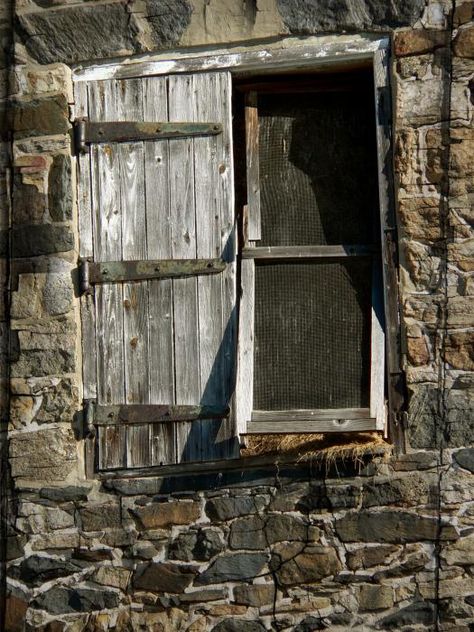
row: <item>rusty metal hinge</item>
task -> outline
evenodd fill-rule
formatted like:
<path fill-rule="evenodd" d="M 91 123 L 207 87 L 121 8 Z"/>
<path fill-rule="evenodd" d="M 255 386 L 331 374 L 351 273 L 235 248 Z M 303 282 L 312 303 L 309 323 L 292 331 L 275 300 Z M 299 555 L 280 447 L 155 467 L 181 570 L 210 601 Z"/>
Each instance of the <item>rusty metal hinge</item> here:
<path fill-rule="evenodd" d="M 95 400 L 86 400 L 89 413 L 87 429 L 93 427 L 123 425 L 164 423 L 174 422 L 219 419 L 227 417 L 230 413 L 230 407 L 224 407 L 195 405 L 172 405 L 160 404 L 154 405 L 144 404 L 98 405 Z"/>
<path fill-rule="evenodd" d="M 223 128 L 221 123 L 213 122 L 150 122 L 128 121 L 102 122 L 91 122 L 85 118 L 75 120 L 74 127 L 75 148 L 77 153 L 85 153 L 88 145 L 95 143 L 130 142 L 135 142 L 151 140 L 170 139 L 215 135 L 222 133 Z"/>
<path fill-rule="evenodd" d="M 86 399 L 83 403 L 83 434 L 84 438 L 91 438 L 95 437 L 96 433 L 94 422 L 95 400 L 90 399 Z"/>

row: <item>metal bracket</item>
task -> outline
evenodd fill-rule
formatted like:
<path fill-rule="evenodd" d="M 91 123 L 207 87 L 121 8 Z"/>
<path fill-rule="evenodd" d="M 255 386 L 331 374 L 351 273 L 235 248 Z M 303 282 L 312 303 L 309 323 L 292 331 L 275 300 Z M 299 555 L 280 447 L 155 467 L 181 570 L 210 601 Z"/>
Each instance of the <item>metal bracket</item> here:
<path fill-rule="evenodd" d="M 79 262 L 79 282 L 81 293 L 86 294 L 91 293 L 93 285 L 107 283 L 130 282 L 146 280 L 182 278 L 201 275 L 219 274 L 226 269 L 226 262 L 221 259 L 187 259 L 165 260 L 118 261 L 94 262 L 87 258 L 81 258 Z"/>
<path fill-rule="evenodd" d="M 96 434 L 96 430 L 94 424 L 95 400 L 89 399 L 85 400 L 84 399 L 83 412 L 84 427 L 83 432 L 84 438 L 93 438 Z"/>
<path fill-rule="evenodd" d="M 221 123 L 211 122 L 150 122 L 128 121 L 102 122 L 91 122 L 85 118 L 75 120 L 74 127 L 75 146 L 78 153 L 85 153 L 88 145 L 94 143 L 131 142 L 176 138 L 186 138 L 190 137 L 216 135 L 222 133 L 223 128 Z"/>

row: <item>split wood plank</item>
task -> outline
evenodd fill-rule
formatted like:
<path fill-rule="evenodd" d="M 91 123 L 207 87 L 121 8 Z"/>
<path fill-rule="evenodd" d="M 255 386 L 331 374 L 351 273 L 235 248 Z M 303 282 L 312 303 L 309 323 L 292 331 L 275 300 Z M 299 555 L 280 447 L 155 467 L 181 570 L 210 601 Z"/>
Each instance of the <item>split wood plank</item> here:
<path fill-rule="evenodd" d="M 260 196 L 259 153 L 259 134 L 258 111 L 258 101 L 256 92 L 250 92 L 246 96 L 245 109 L 246 151 L 247 177 L 247 197 L 248 219 L 248 239 L 252 241 L 256 241 L 261 239 L 261 219 Z"/>
<path fill-rule="evenodd" d="M 108 144 L 102 144 L 91 147 L 92 200 L 94 243 L 94 252 L 96 260 L 101 261 L 120 259 L 122 252 L 122 210 L 120 196 L 120 179 L 119 156 L 116 148 Z M 95 293 L 96 315 L 96 342 L 98 401 L 102 404 L 113 404 L 122 403 L 125 396 L 124 379 L 123 328 L 123 294 L 121 285 L 97 287 Z M 89 83 L 89 113 L 92 120 L 110 120 L 117 117 L 117 81 L 112 81 Z M 113 427 L 99 433 L 99 450 L 100 456 L 99 467 L 110 468 L 126 466 L 126 437 L 125 428 Z"/>
<path fill-rule="evenodd" d="M 304 259 L 359 257 L 372 255 L 378 250 L 375 246 L 368 244 L 343 244 L 339 245 L 315 246 L 276 246 L 244 248 L 242 254 L 242 259 L 287 259 L 291 260 Z"/>
<path fill-rule="evenodd" d="M 239 311 L 238 346 L 237 359 L 237 376 L 235 398 L 235 414 L 239 436 L 245 433 L 252 416 L 254 379 L 254 323 L 255 301 L 255 265 L 253 260 L 248 259 L 241 262 L 241 293 Z"/>
<path fill-rule="evenodd" d="M 172 281 L 167 279 L 148 281 L 149 311 L 149 404 L 175 403 L 173 331 L 174 325 Z M 172 257 L 172 224 L 171 220 L 169 174 L 170 166 L 169 145 L 168 140 L 163 140 L 145 143 L 145 169 L 147 240 L 147 255 L 149 259 L 161 258 L 168 259 Z M 149 426 L 149 438 L 151 449 L 151 465 L 162 465 L 176 462 L 176 424 L 154 424 Z M 143 89 L 143 108 L 144 120 L 168 120 L 168 90 L 166 77 L 154 77 L 144 80 Z"/>
<path fill-rule="evenodd" d="M 256 410 L 252 411 L 251 418 L 252 422 L 265 422 L 271 420 L 279 423 L 281 421 L 304 421 L 309 420 L 320 421 L 324 421 L 336 419 L 365 419 L 371 416 L 369 408 L 348 408 L 346 409 L 313 409 L 264 411 Z"/>
<path fill-rule="evenodd" d="M 379 259 L 375 257 L 372 266 L 372 282 L 371 331 L 371 350 L 370 359 L 371 363 L 370 374 L 370 417 L 375 418 L 377 430 L 385 430 L 385 323 L 383 297 L 382 276 L 382 272 Z"/>
<path fill-rule="evenodd" d="M 174 338 L 175 370 L 175 395 L 177 404 L 194 404 L 199 401 L 201 387 L 199 372 L 198 317 L 197 280 L 194 278 L 173 280 Z M 196 258 L 196 224 L 194 190 L 195 185 L 194 176 L 195 167 L 193 149 L 193 139 L 174 139 L 169 141 L 170 161 L 170 215 L 172 226 L 172 258 Z M 193 75 L 188 75 L 168 77 L 168 104 L 170 121 L 193 121 L 194 111 Z M 176 423 L 177 461 L 198 460 L 201 449 L 201 437 L 199 431 L 186 423 Z M 199 171 L 203 165 L 197 165 Z"/>

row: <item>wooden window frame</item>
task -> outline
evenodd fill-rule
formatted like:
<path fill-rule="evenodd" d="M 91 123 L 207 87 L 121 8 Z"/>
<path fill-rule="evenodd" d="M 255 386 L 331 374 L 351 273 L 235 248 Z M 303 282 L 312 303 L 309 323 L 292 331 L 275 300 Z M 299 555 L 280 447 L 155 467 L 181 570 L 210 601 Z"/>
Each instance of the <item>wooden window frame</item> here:
<path fill-rule="evenodd" d="M 76 88 L 80 90 L 81 82 L 94 80 L 140 78 L 178 73 L 190 73 L 213 70 L 228 70 L 235 77 L 249 77 L 253 75 L 328 71 L 371 66 L 374 74 L 379 200 L 381 224 L 381 251 L 383 282 L 383 309 L 385 316 L 385 342 L 381 341 L 384 333 L 379 330 L 376 335 L 377 361 L 372 365 L 386 368 L 385 378 L 379 371 L 373 380 L 377 379 L 377 397 L 371 398 L 370 416 L 376 420 L 373 429 L 382 430 L 403 450 L 403 439 L 398 419 L 403 400 L 400 395 L 401 372 L 400 359 L 400 326 L 398 292 L 396 235 L 397 229 L 393 201 L 391 123 L 391 104 L 389 75 L 390 43 L 389 38 L 367 34 L 284 38 L 266 45 L 259 44 L 227 50 L 198 49 L 151 54 L 100 64 L 81 64 L 73 68 L 73 78 Z M 249 331 L 253 312 L 251 292 L 246 292 L 240 299 L 239 334 L 237 356 L 237 383 L 232 407 L 239 437 L 252 432 L 257 421 L 249 416 L 248 386 L 253 364 L 250 348 L 243 332 Z M 292 411 L 291 415 L 283 414 L 288 423 L 278 422 L 279 432 L 316 432 L 365 430 L 360 423 L 361 413 L 341 416 L 324 412 L 317 421 L 298 411 Z M 251 287 L 251 281 L 248 277 L 251 259 L 242 258 L 241 287 Z M 192 469 L 197 464 L 158 466 L 160 471 L 164 468 L 168 472 Z M 274 414 L 271 423 L 262 423 L 260 432 L 272 431 L 276 421 Z M 198 464 L 200 470 L 217 464 L 211 462 Z M 384 400 L 384 382 L 387 386 L 387 406 Z M 131 470 L 130 475 L 139 474 L 138 470 Z M 86 194 L 79 190 L 79 196 Z"/>

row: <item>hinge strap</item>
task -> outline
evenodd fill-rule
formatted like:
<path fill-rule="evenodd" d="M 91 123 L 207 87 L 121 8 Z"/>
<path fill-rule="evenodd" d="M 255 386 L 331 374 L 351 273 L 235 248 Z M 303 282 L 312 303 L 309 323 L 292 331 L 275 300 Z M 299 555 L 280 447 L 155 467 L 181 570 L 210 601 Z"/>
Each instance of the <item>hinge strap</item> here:
<path fill-rule="evenodd" d="M 75 137 L 76 149 L 78 153 L 85 153 L 87 145 L 94 143 L 129 142 L 135 142 L 153 140 L 215 135 L 222 133 L 223 129 L 221 123 L 213 122 L 149 122 L 127 121 L 103 122 L 91 122 L 84 118 L 75 120 Z"/>
<path fill-rule="evenodd" d="M 93 424 L 96 426 L 106 426 L 140 424 L 176 422 L 181 421 L 190 421 L 210 419 L 221 419 L 227 417 L 230 412 L 229 407 L 222 407 L 195 405 L 152 405 L 144 404 L 112 405 L 108 406 L 102 405 L 98 405 L 93 403 Z"/>
<path fill-rule="evenodd" d="M 189 277 L 199 275 L 208 275 L 222 273 L 226 268 L 226 262 L 218 258 L 213 259 L 197 259 L 155 260 L 93 262 L 82 258 L 79 263 L 80 286 L 82 293 L 90 292 L 91 285 L 98 284 L 136 281 L 156 279 L 165 279 Z"/>

